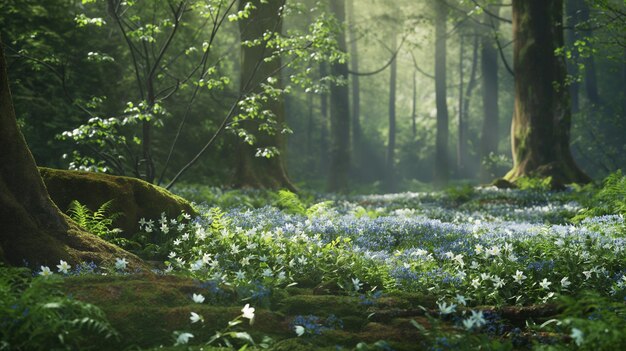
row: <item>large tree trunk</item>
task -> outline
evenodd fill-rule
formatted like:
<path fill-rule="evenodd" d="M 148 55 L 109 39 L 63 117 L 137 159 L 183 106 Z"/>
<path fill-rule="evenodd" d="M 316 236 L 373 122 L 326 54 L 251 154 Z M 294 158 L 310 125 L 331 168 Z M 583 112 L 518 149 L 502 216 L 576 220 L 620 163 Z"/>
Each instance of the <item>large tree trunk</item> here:
<path fill-rule="evenodd" d="M 253 147 L 245 143 L 239 145 L 239 158 L 235 175 L 235 186 L 240 187 L 265 188 L 285 188 L 295 191 L 295 186 L 291 183 L 284 166 L 285 141 L 283 135 L 278 131 L 271 136 L 258 131 L 259 121 L 246 121 L 246 128 L 257 137 L 257 144 Z M 263 61 L 272 55 L 272 50 L 263 43 L 251 47 L 246 45 L 242 46 L 241 55 L 241 79 L 240 88 L 242 93 L 246 93 L 252 88 L 258 92 L 262 90 L 259 84 L 263 82 L 270 76 L 281 69 L 281 61 L 278 57 L 268 62 Z M 239 22 L 241 41 L 256 40 L 262 38 L 266 32 L 281 32 L 282 22 L 281 12 L 286 0 L 272 0 L 266 4 L 259 0 L 255 0 L 251 2 L 256 8 L 247 19 Z M 266 104 L 263 108 L 272 112 L 279 129 L 285 120 L 284 112 L 285 112 L 284 100 L 280 97 Z M 281 153 L 270 158 L 255 157 L 256 148 L 265 148 L 268 147 L 276 147 Z M 278 75 L 275 87 L 282 88 L 282 80 Z M 248 1 L 241 0 L 239 6 L 241 11 Z"/>
<path fill-rule="evenodd" d="M 578 66 L 579 55 L 578 51 L 575 47 L 575 42 L 580 38 L 576 32 L 576 26 L 579 22 L 580 0 L 567 0 L 565 5 L 566 13 L 566 20 L 567 28 L 565 37 L 567 46 L 572 52 L 571 60 L 567 60 L 567 69 L 569 74 L 574 77 L 577 77 L 579 73 Z M 580 99 L 579 101 L 580 85 L 576 79 L 573 79 L 570 84 L 569 88 L 570 92 L 571 105 L 573 113 L 578 113 L 580 110 Z"/>
<path fill-rule="evenodd" d="M 327 189 L 332 192 L 343 192 L 347 190 L 348 186 L 348 175 L 350 168 L 350 119 L 349 96 L 349 90 L 347 85 L 339 85 L 333 84 L 331 87 L 330 104 L 331 126 L 330 155 L 330 165 Z M 339 23 L 345 23 L 345 0 L 336 0 L 331 2 L 331 9 L 335 15 Z M 331 74 L 347 81 L 348 71 L 347 63 L 334 62 L 331 67 Z M 341 51 L 346 52 L 346 40 L 344 30 L 338 34 L 338 44 Z"/>
<path fill-rule="evenodd" d="M 388 137 L 387 158 L 385 186 L 387 191 L 392 192 L 396 190 L 395 181 L 395 169 L 394 165 L 396 141 L 396 97 L 397 75 L 397 60 L 394 59 L 391 64 L 390 70 L 389 107 L 389 128 Z M 394 53 L 397 48 L 397 33 L 392 33 L 392 49 Z"/>
<path fill-rule="evenodd" d="M 491 154 L 498 154 L 499 132 L 499 107 L 498 103 L 499 95 L 498 64 L 498 53 L 493 35 L 497 31 L 498 21 L 492 18 L 489 14 L 485 13 L 483 18 L 486 22 L 491 24 L 490 28 L 487 28 L 481 39 L 481 48 L 480 61 L 482 76 L 482 87 L 483 119 L 482 132 L 480 148 L 481 172 L 481 181 L 487 181 L 492 177 L 488 164 L 484 162 Z M 490 6 L 489 9 L 491 13 L 499 14 L 499 6 Z"/>
<path fill-rule="evenodd" d="M 556 184 L 564 184 L 572 182 L 586 182 L 590 179 L 576 165 L 571 155 L 569 144 L 570 138 L 571 113 L 568 89 L 564 86 L 566 74 L 566 64 L 564 58 L 555 55 L 555 49 L 563 46 L 563 0 L 513 0 L 513 27 L 515 78 L 515 103 L 511 134 L 514 165 L 513 169 L 506 175 L 506 180 L 513 181 L 523 176 L 551 177 Z"/>
<path fill-rule="evenodd" d="M 448 145 L 449 131 L 449 120 L 447 103 L 446 72 L 446 56 L 447 28 L 446 24 L 447 18 L 447 6 L 443 0 L 437 0 L 435 4 L 435 38 L 436 42 L 435 51 L 435 74 L 436 96 L 437 118 L 436 144 L 435 167 L 435 183 L 440 186 L 446 185 L 449 179 Z"/>
<path fill-rule="evenodd" d="M 25 261 L 32 266 L 43 264 L 49 265 L 58 263 L 62 259 L 72 262 L 89 261 L 97 262 L 110 261 L 115 257 L 129 257 L 135 262 L 140 261 L 135 257 L 93 235 L 81 230 L 68 218 L 62 214 L 50 198 L 31 153 L 17 124 L 7 77 L 7 66 L 0 41 L 0 229 L 0 260 L 15 265 L 22 265 Z"/>

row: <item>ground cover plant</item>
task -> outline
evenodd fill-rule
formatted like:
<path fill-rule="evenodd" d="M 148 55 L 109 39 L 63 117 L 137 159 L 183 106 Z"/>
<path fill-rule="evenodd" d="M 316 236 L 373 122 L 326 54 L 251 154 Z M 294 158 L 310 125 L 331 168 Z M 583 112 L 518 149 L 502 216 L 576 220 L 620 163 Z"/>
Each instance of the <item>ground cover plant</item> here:
<path fill-rule="evenodd" d="M 38 267 L 32 284 L 45 284 L 64 275 L 64 290 L 78 300 L 100 305 L 120 335 L 118 346 L 146 348 L 161 346 L 178 348 L 201 347 L 296 349 L 330 348 L 368 350 L 457 349 L 609 349 L 626 342 L 620 331 L 626 323 L 626 251 L 626 226 L 622 213 L 612 211 L 622 200 L 615 188 L 623 178 L 620 174 L 610 176 L 592 200 L 586 195 L 589 189 L 572 188 L 559 192 L 531 189 L 464 188 L 442 192 L 356 196 L 312 195 L 303 200 L 286 190 L 278 193 L 256 192 L 214 196 L 195 205 L 201 215 L 194 217 L 184 213 L 175 218 L 142 219 L 138 224 L 137 240 L 128 249 L 153 260 L 153 272 L 133 272 L 120 257 L 100 267 L 88 263 L 74 268 L 61 261 L 57 267 Z M 222 196 L 248 198 L 237 205 L 217 207 L 214 202 Z M 586 206 L 603 206 L 601 215 L 583 206 L 583 198 Z M 15 323 L 21 319 L 11 314 L 3 323 Z M 149 333 L 142 324 L 159 325 Z M 4 310 L 16 310 L 15 303 Z"/>

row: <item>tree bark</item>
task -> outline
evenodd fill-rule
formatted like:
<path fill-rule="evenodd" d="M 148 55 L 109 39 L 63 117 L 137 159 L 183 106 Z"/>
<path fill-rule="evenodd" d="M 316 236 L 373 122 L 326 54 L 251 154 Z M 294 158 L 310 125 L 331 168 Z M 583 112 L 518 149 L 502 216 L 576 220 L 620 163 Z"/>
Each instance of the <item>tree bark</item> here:
<path fill-rule="evenodd" d="M 394 59 L 390 67 L 389 110 L 389 126 L 388 139 L 387 156 L 386 175 L 385 179 L 386 185 L 386 189 L 388 192 L 392 192 L 396 190 L 395 179 L 395 169 L 394 165 L 396 141 L 396 97 L 397 75 L 397 60 Z M 397 48 L 397 35 L 394 31 L 392 35 L 392 50 L 395 52 Z"/>
<path fill-rule="evenodd" d="M 331 85 L 330 104 L 331 129 L 330 152 L 330 163 L 327 190 L 333 192 L 345 192 L 348 188 L 348 175 L 350 168 L 350 119 L 349 96 L 349 90 L 347 85 L 340 85 L 335 84 Z M 345 0 L 336 0 L 331 2 L 331 9 L 340 23 L 345 24 Z M 347 82 L 348 74 L 348 68 L 347 63 L 334 62 L 331 67 L 331 74 Z M 346 52 L 346 43 L 345 32 L 341 31 L 338 35 L 338 39 L 339 50 Z"/>
<path fill-rule="evenodd" d="M 135 263 L 140 262 L 136 257 L 78 228 L 70 219 L 63 215 L 50 198 L 37 168 L 33 157 L 17 124 L 8 82 L 7 69 L 1 42 L 0 43 L 0 229 L 0 260 L 13 265 L 22 265 L 25 261 L 32 266 L 57 264 L 61 259 L 71 262 L 92 261 L 99 263 L 111 260 L 115 257 L 127 257 Z"/>
<path fill-rule="evenodd" d="M 327 174 L 328 170 L 329 158 L 329 111 L 328 94 L 325 89 L 320 95 L 320 112 L 321 116 L 320 139 L 320 151 L 319 168 L 322 174 Z M 321 77 L 326 77 L 328 73 L 328 68 L 326 63 L 322 62 L 319 66 L 320 74 Z M 328 88 L 327 83 L 325 83 L 327 89 Z"/>
<path fill-rule="evenodd" d="M 566 13 L 566 20 L 567 28 L 565 37 L 566 39 L 567 48 L 572 51 L 572 56 L 570 60 L 567 60 L 567 66 L 568 74 L 574 78 L 571 82 L 569 89 L 571 102 L 572 112 L 577 114 L 580 110 L 580 102 L 579 98 L 580 90 L 580 85 L 577 79 L 579 74 L 578 66 L 579 56 L 578 50 L 575 47 L 575 43 L 579 38 L 576 32 L 576 26 L 579 22 L 580 0 L 568 0 L 565 5 Z"/>
<path fill-rule="evenodd" d="M 566 66 L 564 58 L 555 56 L 555 49 L 563 46 L 563 0 L 513 0 L 513 26 L 515 81 L 515 104 L 511 133 L 514 167 L 505 177 L 508 181 L 514 181 L 523 176 L 552 177 L 554 186 L 575 182 L 587 182 L 590 178 L 578 168 L 571 155 L 569 143 L 570 139 L 571 111 L 568 91 L 565 86 Z"/>
<path fill-rule="evenodd" d="M 464 158 L 465 145 L 464 114 L 464 67 L 463 65 L 465 41 L 464 34 L 461 29 L 459 37 L 460 41 L 459 56 L 459 89 L 457 123 L 458 127 L 457 142 L 457 176 L 460 177 L 464 169 L 464 164 L 465 156 Z"/>
<path fill-rule="evenodd" d="M 472 41 L 472 59 L 469 82 L 463 96 L 461 120 L 463 122 L 459 125 L 461 137 L 458 139 L 462 147 L 460 153 L 463 161 L 460 174 L 463 178 L 470 175 L 468 159 L 469 159 L 469 113 L 472 96 L 477 84 L 478 49 L 478 37 L 475 32 Z"/>
<path fill-rule="evenodd" d="M 448 147 L 449 129 L 449 119 L 447 103 L 446 70 L 446 64 L 447 22 L 447 7 L 443 0 L 437 0 L 434 5 L 435 7 L 435 38 L 436 42 L 435 53 L 435 74 L 436 96 L 437 118 L 436 144 L 435 167 L 435 183 L 440 186 L 444 186 L 448 183 L 449 177 Z"/>
<path fill-rule="evenodd" d="M 296 191 L 287 174 L 284 164 L 285 141 L 283 135 L 278 131 L 272 135 L 262 134 L 258 131 L 259 121 L 246 121 L 246 129 L 257 137 L 257 142 L 254 147 L 242 142 L 238 148 L 239 158 L 235 173 L 235 187 L 266 188 L 274 189 L 283 188 Z M 254 91 L 259 92 L 263 89 L 259 86 L 266 79 L 281 68 L 281 62 L 280 58 L 274 58 L 267 62 L 263 60 L 272 56 L 272 49 L 266 47 L 265 42 L 260 45 L 250 46 L 242 46 L 241 55 L 241 71 L 240 88 L 242 93 L 247 93 L 252 86 Z M 255 0 L 251 2 L 256 8 L 246 20 L 239 21 L 240 36 L 242 42 L 262 38 L 266 32 L 280 32 L 282 28 L 282 21 L 281 12 L 286 0 L 272 0 L 267 3 L 262 3 L 262 0 Z M 283 97 L 278 97 L 261 108 L 271 111 L 279 128 L 285 121 L 285 109 Z M 276 147 L 280 153 L 270 158 L 255 157 L 256 148 Z M 282 85 L 282 77 L 276 76 L 278 81 L 275 86 L 280 89 Z M 248 1 L 241 0 L 239 5 L 241 11 Z"/>
<path fill-rule="evenodd" d="M 499 95 L 498 62 L 498 52 L 494 39 L 494 34 L 498 28 L 498 21 L 492 18 L 489 14 L 484 13 L 484 21 L 491 24 L 481 38 L 481 48 L 480 61 L 482 76 L 482 88 L 483 118 L 482 133 L 480 149 L 481 169 L 481 179 L 484 183 L 492 177 L 488 166 L 484 161 L 488 160 L 489 154 L 498 154 L 499 132 L 499 107 L 498 103 Z M 499 15 L 499 6 L 489 6 L 490 12 Z"/>

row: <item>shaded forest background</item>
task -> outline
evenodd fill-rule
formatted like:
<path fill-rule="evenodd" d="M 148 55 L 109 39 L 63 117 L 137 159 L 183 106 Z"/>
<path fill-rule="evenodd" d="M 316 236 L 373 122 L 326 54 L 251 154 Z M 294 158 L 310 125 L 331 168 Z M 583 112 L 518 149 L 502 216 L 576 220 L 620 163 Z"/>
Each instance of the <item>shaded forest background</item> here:
<path fill-rule="evenodd" d="M 514 92 L 511 4 L 492 1 L 378 1 L 374 0 L 308 1 L 269 1 L 267 13 L 246 8 L 248 2 L 228 1 L 135 2 L 77 0 L 5 0 L 0 11 L 0 33 L 4 41 L 17 119 L 39 166 L 103 171 L 134 176 L 166 186 L 184 167 L 191 166 L 179 181 L 221 186 L 294 187 L 322 190 L 375 192 L 424 189 L 426 183 L 466 182 L 477 183 L 504 176 L 512 166 L 510 131 Z M 623 31 L 626 15 L 623 1 L 566 0 L 564 12 L 565 46 L 555 51 L 568 61 L 567 85 L 572 111 L 571 149 L 576 162 L 590 177 L 599 178 L 626 166 L 626 50 Z M 261 73 L 280 91 L 272 118 L 231 124 L 221 133 L 223 119 L 246 107 L 239 102 L 250 86 L 261 84 L 250 72 Z M 277 40 L 276 51 L 270 53 L 240 44 L 242 40 L 254 40 L 272 31 L 279 34 L 264 40 Z M 445 137 L 437 151 L 438 111 L 448 113 Z M 281 55 L 289 49 L 297 52 L 291 56 L 308 57 L 307 61 Z M 249 137 L 256 141 L 251 147 L 241 146 Z M 271 179 L 258 179 L 259 174 L 272 173 Z M 326 47 L 310 47 L 312 42 Z"/>

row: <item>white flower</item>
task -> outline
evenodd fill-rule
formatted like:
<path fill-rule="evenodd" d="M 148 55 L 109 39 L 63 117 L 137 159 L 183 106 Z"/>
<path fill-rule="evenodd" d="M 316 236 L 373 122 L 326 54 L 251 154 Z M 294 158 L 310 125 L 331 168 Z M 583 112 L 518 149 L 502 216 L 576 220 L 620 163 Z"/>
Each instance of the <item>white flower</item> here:
<path fill-rule="evenodd" d="M 523 273 L 522 271 L 517 270 L 515 274 L 513 277 L 514 281 L 519 284 L 522 284 L 523 280 L 527 278 Z"/>
<path fill-rule="evenodd" d="M 192 296 L 193 301 L 196 303 L 203 303 L 205 301 L 205 297 L 201 294 L 195 294 L 195 292 Z"/>
<path fill-rule="evenodd" d="M 182 333 L 178 335 L 175 346 L 186 344 L 188 343 L 189 339 L 194 337 L 193 334 L 189 333 Z"/>
<path fill-rule="evenodd" d="M 458 303 L 465 306 L 467 305 L 467 300 L 464 296 L 456 294 L 456 299 L 457 303 Z"/>
<path fill-rule="evenodd" d="M 358 278 L 352 278 L 352 282 L 354 287 L 354 290 L 358 292 L 361 288 L 363 284 L 362 284 Z"/>
<path fill-rule="evenodd" d="M 181 239 L 178 238 L 174 240 L 173 243 L 175 246 L 179 246 L 182 242 Z"/>
<path fill-rule="evenodd" d="M 455 312 L 456 306 L 455 304 L 451 304 L 448 306 L 446 302 L 442 302 L 444 303 L 438 303 L 438 306 L 440 310 L 440 313 L 444 315 L 449 314 Z"/>
<path fill-rule="evenodd" d="M 571 283 L 568 278 L 569 277 L 565 277 L 561 279 L 561 285 L 563 288 L 567 288 L 567 287 L 572 284 Z"/>
<path fill-rule="evenodd" d="M 472 312 L 472 316 L 470 317 L 474 322 L 474 324 L 478 327 L 479 327 L 486 324 L 487 323 L 485 319 L 484 318 L 483 312 L 481 311 L 475 312 L 477 311 L 470 311 Z"/>
<path fill-rule="evenodd" d="M 544 289 L 548 290 L 550 285 L 553 283 L 549 282 L 545 277 L 542 282 L 539 283 L 540 286 Z"/>
<path fill-rule="evenodd" d="M 176 253 L 172 251 L 171 251 L 168 256 L 171 260 L 172 259 L 176 257 Z"/>
<path fill-rule="evenodd" d="M 497 289 L 503 287 L 505 284 L 504 280 L 497 276 L 493 278 L 494 287 Z"/>
<path fill-rule="evenodd" d="M 250 320 L 251 322 L 254 318 L 255 314 L 254 315 L 255 309 L 255 308 L 249 306 L 251 305 L 247 304 L 242 308 L 241 313 L 242 311 L 242 317 Z"/>
<path fill-rule="evenodd" d="M 71 269 L 71 267 L 66 261 L 62 260 L 60 260 L 60 264 L 58 265 L 57 266 L 59 272 L 62 273 L 67 274 L 69 269 Z"/>
<path fill-rule="evenodd" d="M 38 273 L 40 276 L 47 277 L 53 274 L 53 272 L 51 272 L 50 268 L 46 266 L 41 266 L 41 271 Z"/>
<path fill-rule="evenodd" d="M 480 279 L 478 278 L 474 278 L 476 279 L 472 279 L 471 285 L 476 289 L 478 289 L 480 286 Z"/>
<path fill-rule="evenodd" d="M 160 230 L 165 234 L 167 234 L 169 231 L 170 230 L 166 222 L 163 222 L 160 227 Z"/>
<path fill-rule="evenodd" d="M 463 324 L 466 329 L 469 330 L 473 328 L 474 324 L 474 320 L 472 318 L 468 318 L 468 319 L 463 320 Z"/>
<path fill-rule="evenodd" d="M 190 267 L 191 271 L 195 271 L 200 270 L 203 266 L 204 264 L 202 260 L 198 260 L 194 262 L 193 262 Z"/>
<path fill-rule="evenodd" d="M 245 273 L 243 271 L 239 270 L 240 271 L 235 272 L 235 276 L 237 280 L 245 280 Z"/>
<path fill-rule="evenodd" d="M 119 259 L 121 258 L 116 258 L 115 267 L 118 270 L 122 270 L 126 269 L 128 263 L 126 259 L 125 258 Z"/>
<path fill-rule="evenodd" d="M 271 269 L 269 268 L 267 268 L 263 270 L 262 275 L 265 277 L 272 277 L 273 274 Z"/>
<path fill-rule="evenodd" d="M 489 256 L 500 256 L 501 252 L 501 250 L 500 248 L 496 246 L 492 246 L 491 248 L 486 251 L 486 255 Z"/>
<path fill-rule="evenodd" d="M 571 332 L 570 336 L 578 346 L 581 346 L 584 340 L 584 334 L 580 329 L 576 328 L 572 328 L 572 332 Z"/>
<path fill-rule="evenodd" d="M 194 312 L 191 312 L 190 317 L 190 319 L 191 323 L 195 323 L 199 321 L 203 321 L 203 317 Z"/>
<path fill-rule="evenodd" d="M 295 333 L 296 333 L 298 337 L 303 335 L 305 332 L 305 328 L 303 326 L 297 325 L 294 327 Z"/>

